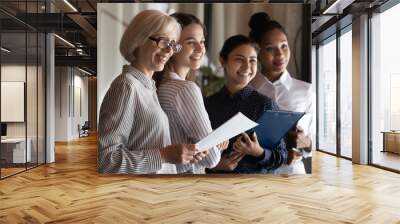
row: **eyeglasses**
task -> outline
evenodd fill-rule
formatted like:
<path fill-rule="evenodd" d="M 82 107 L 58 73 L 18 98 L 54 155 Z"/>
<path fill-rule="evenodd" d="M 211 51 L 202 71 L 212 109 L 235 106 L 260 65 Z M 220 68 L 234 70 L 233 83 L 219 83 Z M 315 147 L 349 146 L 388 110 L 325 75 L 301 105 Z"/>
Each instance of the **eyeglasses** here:
<path fill-rule="evenodd" d="M 167 49 L 169 46 L 173 51 L 175 53 L 179 52 L 182 48 L 182 45 L 178 43 L 177 44 L 174 40 L 168 41 L 170 40 L 160 37 L 161 38 L 149 37 L 149 39 L 155 42 L 156 42 L 157 46 L 162 49 Z"/>

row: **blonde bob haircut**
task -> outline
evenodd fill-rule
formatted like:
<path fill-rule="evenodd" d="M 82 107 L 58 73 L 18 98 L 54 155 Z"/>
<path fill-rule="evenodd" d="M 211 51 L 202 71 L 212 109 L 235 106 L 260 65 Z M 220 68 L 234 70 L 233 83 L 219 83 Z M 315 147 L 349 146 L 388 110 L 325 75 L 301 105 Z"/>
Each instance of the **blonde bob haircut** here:
<path fill-rule="evenodd" d="M 177 34 L 177 38 L 179 38 L 181 30 L 179 23 L 172 17 L 167 14 L 157 10 L 144 10 L 136 15 L 132 20 L 126 29 L 121 39 L 119 48 L 122 56 L 129 62 L 135 61 L 135 56 L 134 54 L 137 48 L 145 44 L 149 37 L 169 32 L 172 30 L 175 30 Z"/>

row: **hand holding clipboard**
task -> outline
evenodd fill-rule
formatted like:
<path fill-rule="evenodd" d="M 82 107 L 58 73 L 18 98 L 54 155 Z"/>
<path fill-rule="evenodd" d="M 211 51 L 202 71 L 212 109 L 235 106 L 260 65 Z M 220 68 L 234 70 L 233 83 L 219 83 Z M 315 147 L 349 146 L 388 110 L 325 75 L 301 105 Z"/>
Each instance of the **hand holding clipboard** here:
<path fill-rule="evenodd" d="M 286 135 L 289 130 L 295 127 L 298 121 L 303 117 L 305 113 L 303 112 L 276 111 L 275 111 L 265 111 L 261 117 L 256 121 L 259 125 L 254 128 L 254 130 L 257 134 L 258 140 L 260 145 L 265 148 L 273 148 L 277 146 L 282 138 Z"/>

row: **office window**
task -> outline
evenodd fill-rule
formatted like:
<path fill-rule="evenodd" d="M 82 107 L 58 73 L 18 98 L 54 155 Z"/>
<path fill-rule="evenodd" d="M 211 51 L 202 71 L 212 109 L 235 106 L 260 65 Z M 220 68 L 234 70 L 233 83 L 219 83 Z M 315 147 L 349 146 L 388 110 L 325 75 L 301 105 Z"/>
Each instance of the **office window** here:
<path fill-rule="evenodd" d="M 319 46 L 318 51 L 318 109 L 318 136 L 317 145 L 318 149 L 328 152 L 332 153 L 336 153 L 336 84 L 337 80 L 336 79 L 336 39 L 332 38 L 333 40 Z"/>
<path fill-rule="evenodd" d="M 2 137 L 0 148 L 0 178 L 4 178 L 37 166 L 45 162 L 45 60 L 46 56 L 45 47 L 45 34 L 34 28 L 29 26 L 7 14 L 0 12 L 0 15 L 7 23 L 0 24 L 0 39 L 1 51 L 0 64 L 1 74 L 0 78 L 1 102 L 0 109 L 1 113 Z M 21 2 L 17 4 L 22 13 L 44 13 L 43 9 L 44 1 Z M 1 2 L 0 6 L 11 5 L 15 6 L 15 2 Z"/>
<path fill-rule="evenodd" d="M 6 177 L 25 170 L 26 166 L 27 158 L 30 163 L 30 152 L 30 141 L 27 142 L 26 134 L 27 126 L 25 116 L 26 108 L 25 101 L 27 65 L 26 61 L 27 57 L 26 32 L 8 32 L 10 33 L 1 32 L 1 44 L 2 48 L 1 57 L 1 84 L 0 88 L 2 101 L 0 106 L 1 116 L 1 123 L 6 125 L 6 132 L 2 138 L 0 148 L 1 152 L 0 163 L 1 177 Z"/>
<path fill-rule="evenodd" d="M 372 38 L 372 42 L 371 57 L 372 61 L 371 88 L 371 109 L 370 114 L 371 118 L 372 156 L 372 163 L 378 165 L 393 169 L 400 170 L 400 102 L 399 98 L 400 94 L 400 65 L 399 61 L 400 43 L 400 31 L 396 28 L 400 19 L 400 4 L 397 5 L 379 14 L 374 15 L 371 20 Z"/>
<path fill-rule="evenodd" d="M 344 156 L 350 158 L 352 157 L 352 34 L 351 29 L 349 31 L 340 36 L 340 136 L 340 148 L 341 156 Z"/>

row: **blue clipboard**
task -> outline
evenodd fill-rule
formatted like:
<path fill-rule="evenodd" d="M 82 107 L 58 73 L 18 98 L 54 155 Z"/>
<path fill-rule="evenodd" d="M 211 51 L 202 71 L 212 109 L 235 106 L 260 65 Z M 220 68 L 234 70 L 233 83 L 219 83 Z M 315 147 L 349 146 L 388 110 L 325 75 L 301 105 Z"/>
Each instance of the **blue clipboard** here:
<path fill-rule="evenodd" d="M 305 113 L 303 112 L 279 111 L 265 111 L 261 117 L 256 121 L 259 125 L 254 128 L 260 145 L 265 148 L 274 148 L 279 144 L 281 139 L 285 136 L 290 129 L 297 125 L 297 122 L 303 117 Z"/>

